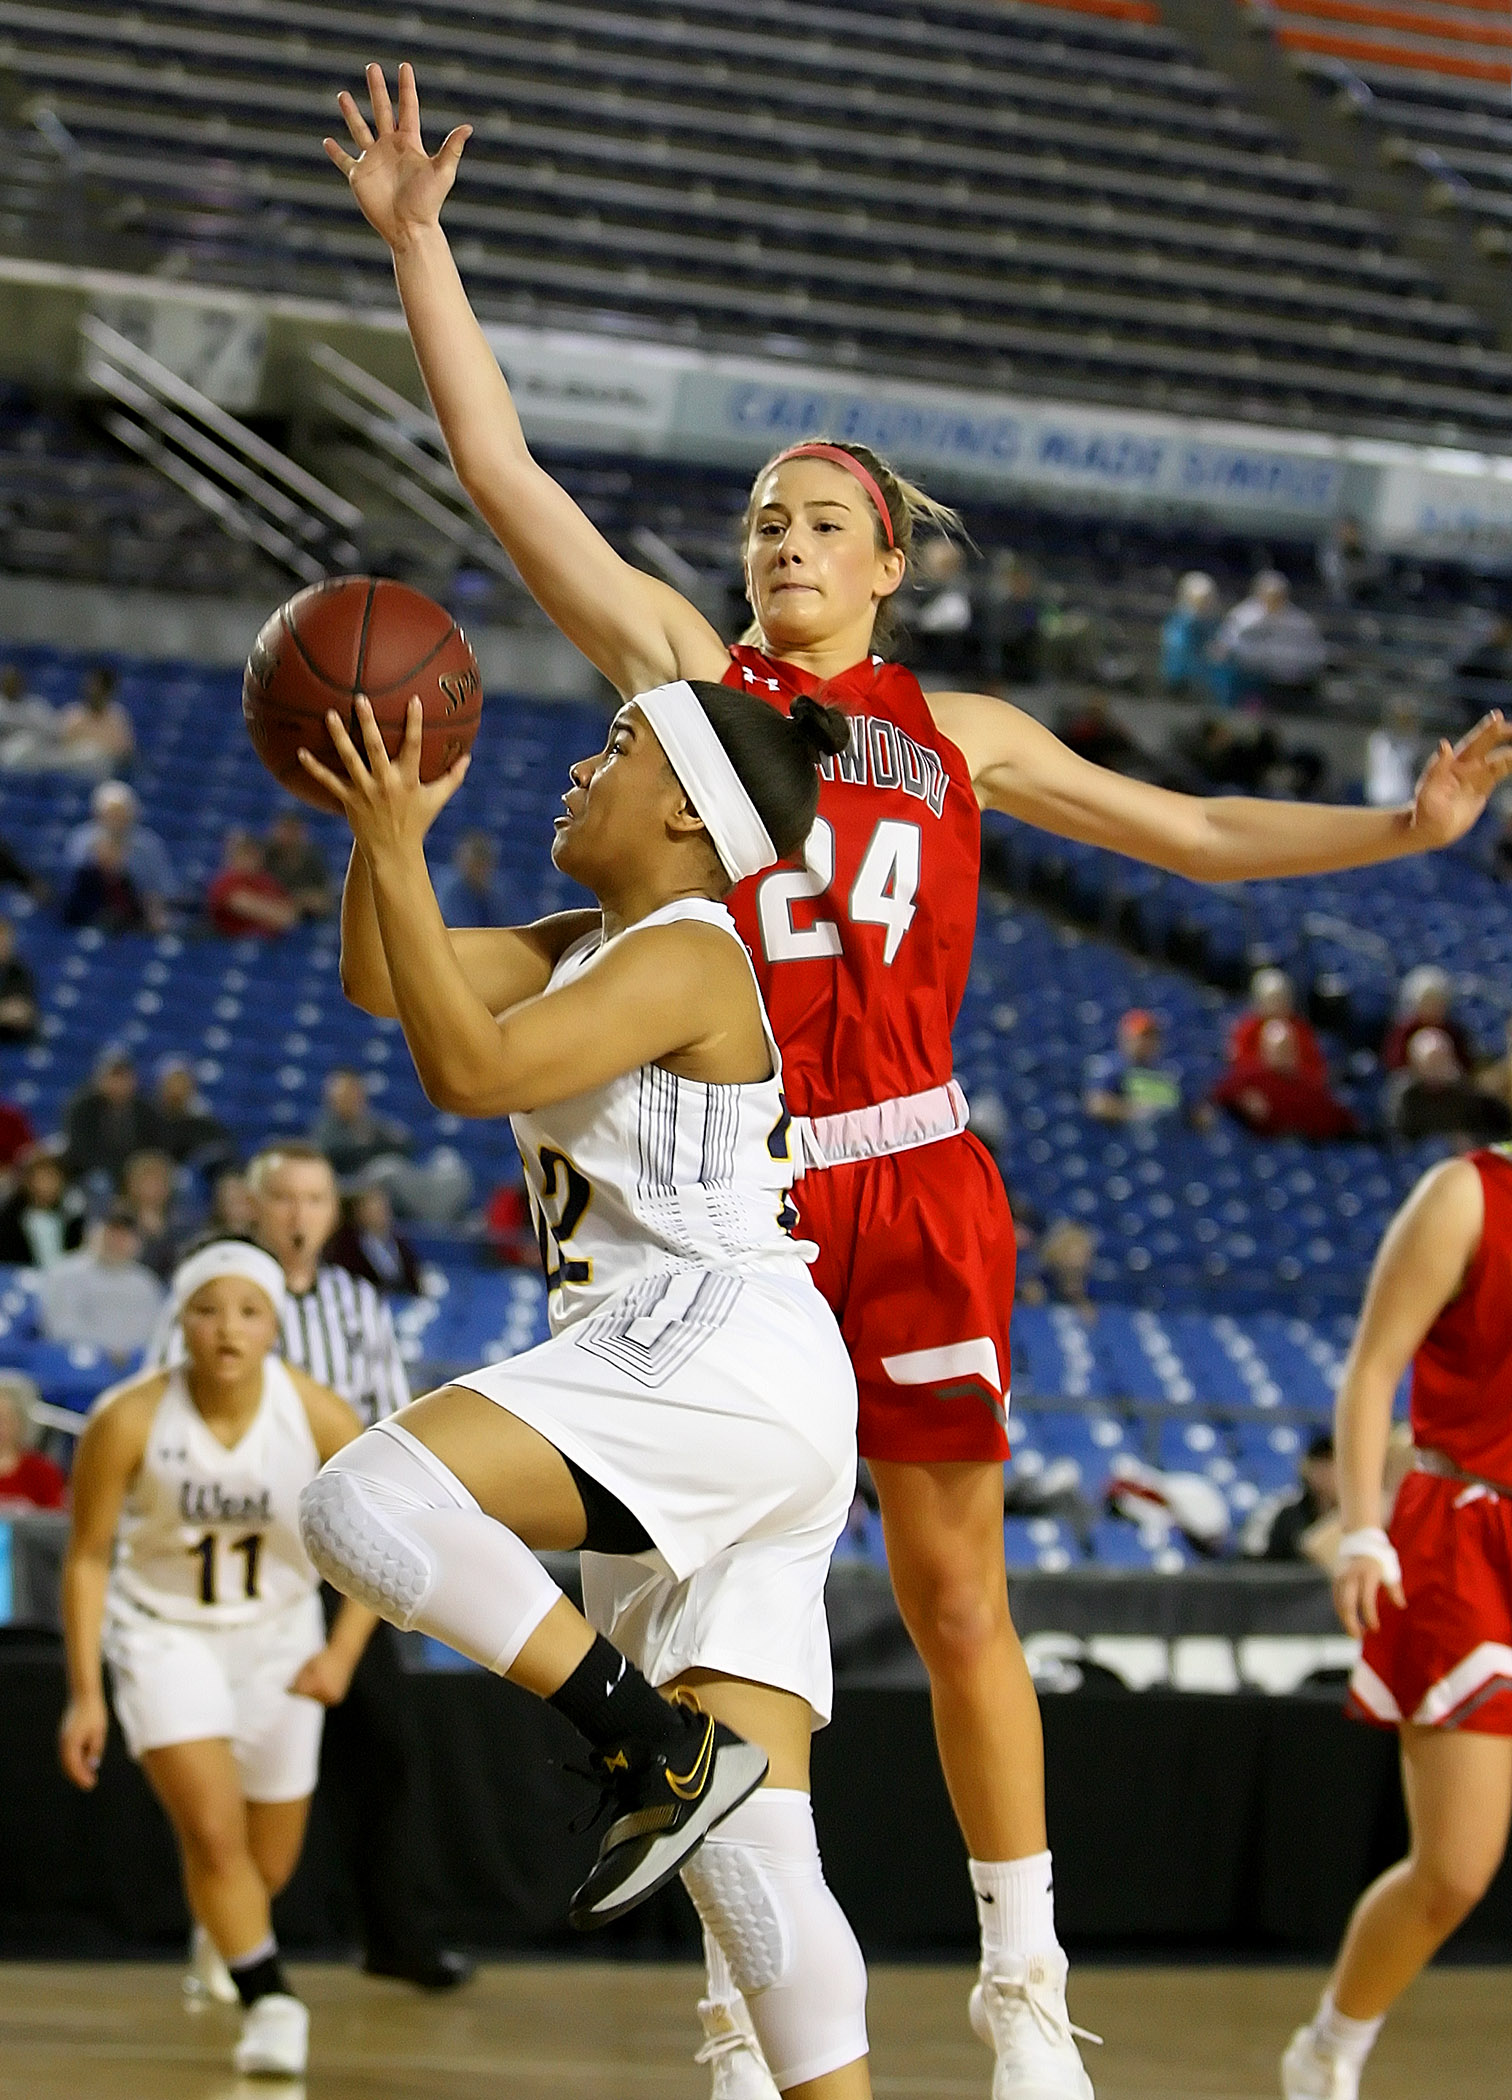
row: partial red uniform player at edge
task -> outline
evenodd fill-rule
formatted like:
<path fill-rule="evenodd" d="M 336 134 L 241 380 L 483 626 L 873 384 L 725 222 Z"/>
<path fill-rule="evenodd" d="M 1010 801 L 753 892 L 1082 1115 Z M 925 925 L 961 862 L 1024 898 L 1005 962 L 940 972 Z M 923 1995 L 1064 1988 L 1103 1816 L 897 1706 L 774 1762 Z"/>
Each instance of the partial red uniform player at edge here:
<path fill-rule="evenodd" d="M 1350 1689 L 1349 1708 L 1355 1718 L 1394 1728 L 1403 1722 L 1512 1736 L 1512 1157 L 1501 1147 L 1469 1155 L 1481 1179 L 1485 1213 L 1480 1242 L 1460 1290 L 1440 1312 L 1414 1356 L 1409 1414 L 1417 1452 L 1439 1454 L 1463 1474 L 1502 1485 L 1505 1493 L 1490 1492 L 1471 1481 L 1414 1470 L 1399 1489 L 1388 1533 L 1400 1557 L 1407 1610 L 1397 1607 L 1383 1589 L 1378 1597 L 1379 1631 L 1367 1631 Z"/>
<path fill-rule="evenodd" d="M 810 1159 L 830 1166 L 794 1186 L 801 1233 L 820 1244 L 814 1279 L 838 1316 L 860 1390 L 859 1447 L 863 1457 L 915 1463 L 1006 1458 L 1006 1404 L 1016 1248 L 1007 1195 L 990 1155 L 966 1127 L 966 1099 L 952 1077 L 952 1030 L 965 991 L 975 931 L 981 843 L 981 813 L 962 755 L 937 729 L 918 681 L 901 666 L 872 657 L 823 684 L 821 697 L 853 716 L 852 752 L 825 764 L 807 868 L 781 868 L 740 886 L 727 901 L 750 952 L 784 1058 L 784 1090 L 791 1113 L 810 1122 Z M 727 678 L 786 712 L 799 692 L 819 692 L 821 681 L 748 645 L 735 645 Z M 884 1103 L 894 1149 L 876 1157 L 856 1157 L 866 1139 L 846 1116 Z"/>

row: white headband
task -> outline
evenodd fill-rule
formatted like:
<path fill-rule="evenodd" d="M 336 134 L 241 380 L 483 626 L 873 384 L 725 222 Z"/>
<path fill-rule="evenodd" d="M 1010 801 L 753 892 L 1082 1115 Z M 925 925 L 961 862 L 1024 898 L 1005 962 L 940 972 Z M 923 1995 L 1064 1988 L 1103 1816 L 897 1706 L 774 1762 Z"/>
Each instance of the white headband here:
<path fill-rule="evenodd" d="M 779 857 L 765 826 L 692 686 L 685 681 L 676 681 L 634 696 L 633 703 L 649 720 L 671 768 L 693 804 L 731 881 L 738 882 L 776 863 Z"/>
<path fill-rule="evenodd" d="M 277 1316 L 282 1316 L 287 1293 L 283 1270 L 273 1256 L 248 1242 L 226 1239 L 207 1244 L 181 1263 L 171 1278 L 170 1297 L 173 1319 L 178 1321 L 191 1297 L 204 1285 L 221 1277 L 234 1276 L 253 1283 L 267 1295 Z"/>

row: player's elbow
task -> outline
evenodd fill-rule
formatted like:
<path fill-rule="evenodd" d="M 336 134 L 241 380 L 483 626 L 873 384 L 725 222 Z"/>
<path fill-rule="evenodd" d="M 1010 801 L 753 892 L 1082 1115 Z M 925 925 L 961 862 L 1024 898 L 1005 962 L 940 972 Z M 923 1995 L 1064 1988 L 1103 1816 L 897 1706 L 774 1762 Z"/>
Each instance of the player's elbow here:
<path fill-rule="evenodd" d="M 397 1010 L 388 981 L 375 973 L 364 970 L 343 951 L 339 966 L 339 980 L 343 994 L 348 1002 L 371 1017 L 390 1019 L 397 1018 Z"/>

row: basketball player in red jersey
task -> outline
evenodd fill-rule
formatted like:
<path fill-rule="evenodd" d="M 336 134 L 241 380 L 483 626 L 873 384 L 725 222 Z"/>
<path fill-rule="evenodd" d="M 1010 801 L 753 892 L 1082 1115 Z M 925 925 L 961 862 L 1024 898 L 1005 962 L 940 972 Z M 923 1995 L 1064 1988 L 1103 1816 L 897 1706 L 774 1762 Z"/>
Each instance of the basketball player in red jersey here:
<path fill-rule="evenodd" d="M 1365 2059 L 1391 2004 L 1484 1894 L 1502 1859 L 1512 1818 L 1512 1155 L 1500 1147 L 1442 1164 L 1426 1174 L 1392 1223 L 1378 1255 L 1336 1406 L 1336 1448 L 1344 1533 L 1338 1548 L 1333 1592 L 1343 1624 L 1364 1642 L 1349 1702 L 1357 1718 L 1397 1729 L 1411 1838 L 1409 1854 L 1371 1885 L 1355 1908 L 1332 1980 L 1314 2020 L 1296 2033 L 1282 2063 L 1286 2100 L 1355 2100 Z M 1410 1362 L 1414 1461 L 1383 1529 L 1383 1476 L 1394 1396 Z"/>
<path fill-rule="evenodd" d="M 976 912 L 980 811 L 984 806 L 1200 879 L 1229 880 L 1353 867 L 1444 844 L 1465 832 L 1512 764 L 1499 718 L 1432 760 L 1413 806 L 1386 812 L 1176 795 L 1082 762 L 1031 717 L 982 694 L 924 694 L 912 676 L 875 653 L 879 619 L 904 579 L 915 520 L 946 516 L 862 446 L 800 445 L 770 461 L 753 488 L 744 547 L 753 639 L 732 651 L 676 590 L 629 567 L 529 453 L 504 379 L 469 303 L 438 219 L 470 131 L 460 126 L 431 159 L 423 148 L 414 73 L 401 67 L 397 120 L 379 67 L 368 68 L 371 128 L 349 94 L 339 100 L 357 154 L 325 141 L 366 216 L 389 245 L 415 351 L 460 479 L 550 618 L 626 697 L 680 677 L 737 680 L 784 708 L 794 693 L 821 689 L 856 718 L 854 749 L 826 778 L 805 867 L 774 872 L 730 900 L 753 954 L 783 1053 L 790 1105 L 806 1121 L 811 1170 L 799 1187 L 805 1228 L 823 1247 L 817 1277 L 838 1315 L 861 1385 L 861 1443 L 879 1488 L 890 1571 L 901 1612 L 929 1672 L 942 1765 L 969 1851 L 984 1946 L 972 2022 L 996 2052 L 993 2100 L 1090 2100 L 1065 2008 L 1065 1960 L 1055 1939 L 1038 1705 L 1007 1607 L 1001 1514 L 1014 1253 L 1008 1204 L 951 1076 L 951 1029 L 967 976 Z M 768 2100 L 774 2089 L 752 2045 L 737 1992 L 716 1960 L 703 2012 L 717 2100 Z"/>

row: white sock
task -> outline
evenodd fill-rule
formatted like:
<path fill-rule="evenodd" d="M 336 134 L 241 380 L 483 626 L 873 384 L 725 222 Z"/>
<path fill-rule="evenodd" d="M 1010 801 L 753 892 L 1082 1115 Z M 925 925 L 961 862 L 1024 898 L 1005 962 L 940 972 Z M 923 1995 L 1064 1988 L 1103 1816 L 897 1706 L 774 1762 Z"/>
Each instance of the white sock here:
<path fill-rule="evenodd" d="M 1315 2034 L 1333 2053 L 1357 2071 L 1362 2068 L 1384 2023 L 1384 2015 L 1364 2020 L 1350 2018 L 1338 2012 L 1330 1991 L 1325 1993 L 1313 2025 Z"/>
<path fill-rule="evenodd" d="M 1059 1951 L 1054 1922 L 1052 1855 L 1048 1850 L 1024 1858 L 1003 1862 L 969 1861 L 970 1876 L 975 1896 L 981 1935 L 983 1974 L 991 1974 L 1001 1958 L 1030 1958 Z"/>

